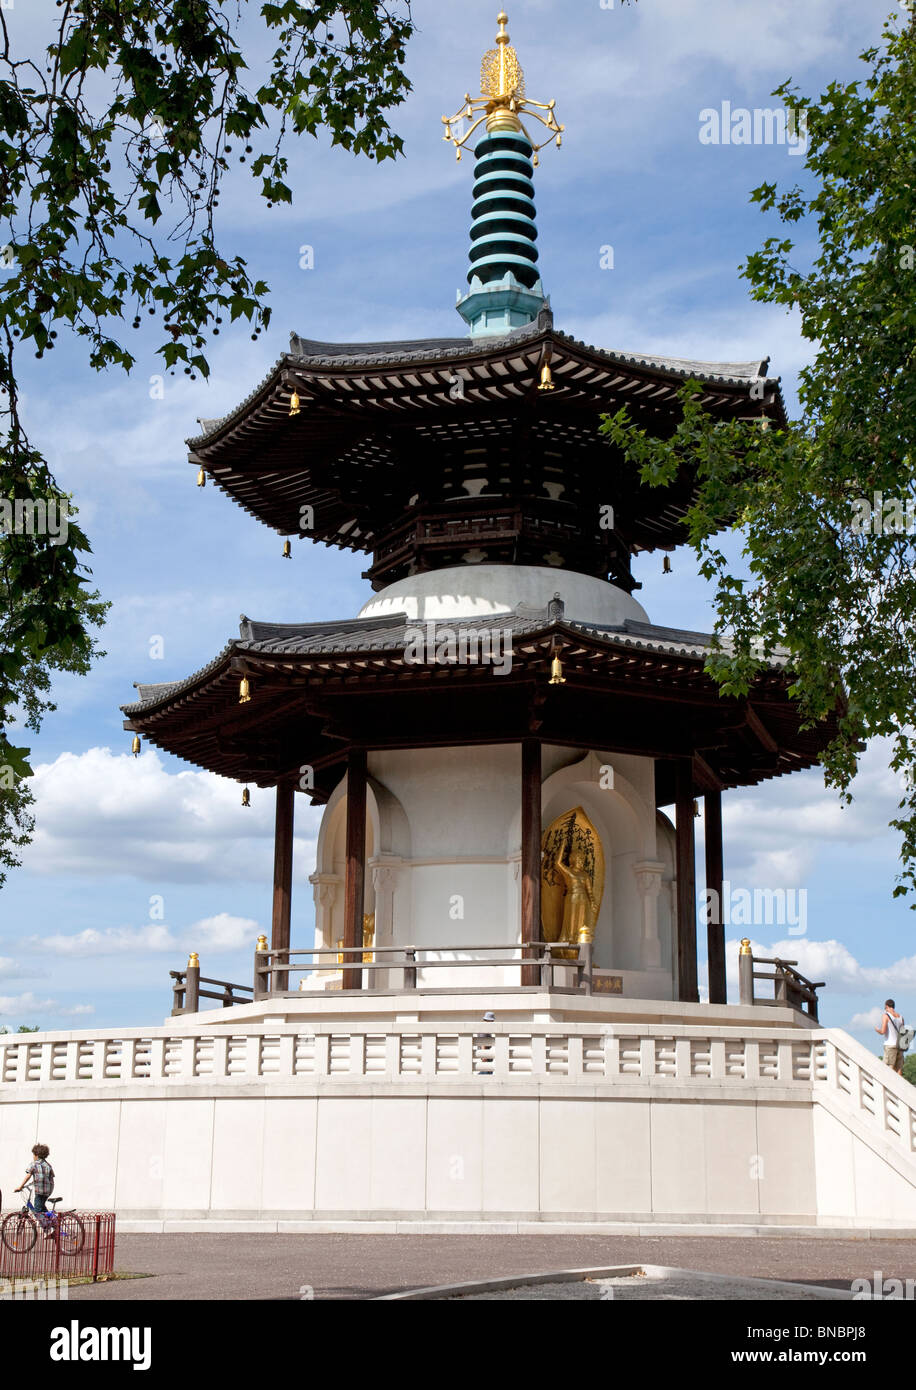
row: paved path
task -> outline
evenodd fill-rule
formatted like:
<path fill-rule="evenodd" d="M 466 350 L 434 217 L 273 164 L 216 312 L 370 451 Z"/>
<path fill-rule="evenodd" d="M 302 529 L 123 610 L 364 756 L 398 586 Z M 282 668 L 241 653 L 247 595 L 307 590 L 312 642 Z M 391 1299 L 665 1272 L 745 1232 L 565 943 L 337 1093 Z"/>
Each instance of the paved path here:
<path fill-rule="evenodd" d="M 506 1235 L 464 1236 L 176 1234 L 119 1236 L 115 1268 L 155 1277 L 73 1288 L 71 1300 L 299 1299 L 302 1286 L 311 1286 L 317 1299 L 363 1299 L 413 1288 L 564 1269 L 646 1263 L 709 1272 L 849 1287 L 854 1277 L 872 1278 L 876 1270 L 898 1279 L 916 1278 L 916 1240 L 848 1240 L 788 1238 Z"/>

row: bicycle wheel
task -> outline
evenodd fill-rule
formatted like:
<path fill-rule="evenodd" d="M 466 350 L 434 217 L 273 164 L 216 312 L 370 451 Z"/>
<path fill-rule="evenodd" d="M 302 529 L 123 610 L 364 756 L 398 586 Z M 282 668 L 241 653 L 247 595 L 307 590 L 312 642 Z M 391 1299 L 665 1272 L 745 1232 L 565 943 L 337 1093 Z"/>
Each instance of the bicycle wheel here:
<path fill-rule="evenodd" d="M 82 1221 L 75 1214 L 65 1213 L 60 1216 L 57 1227 L 57 1236 L 59 1248 L 62 1254 L 69 1256 L 75 1255 L 81 1251 L 85 1242 L 85 1231 Z"/>
<path fill-rule="evenodd" d="M 37 1241 L 37 1228 L 31 1217 L 18 1213 L 14 1213 L 5 1218 L 0 1229 L 0 1238 L 8 1251 L 20 1254 L 29 1252 Z"/>

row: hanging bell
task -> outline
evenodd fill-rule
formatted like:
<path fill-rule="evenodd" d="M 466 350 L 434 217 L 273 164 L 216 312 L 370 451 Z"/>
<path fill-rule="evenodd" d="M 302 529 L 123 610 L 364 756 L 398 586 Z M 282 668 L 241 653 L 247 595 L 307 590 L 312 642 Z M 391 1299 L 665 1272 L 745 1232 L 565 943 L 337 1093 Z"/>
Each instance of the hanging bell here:
<path fill-rule="evenodd" d="M 239 704 L 244 704 L 250 702 L 250 685 L 247 676 L 244 676 L 240 682 L 239 691 Z"/>
<path fill-rule="evenodd" d="M 292 417 L 297 416 L 300 412 L 300 399 L 297 393 L 293 392 L 290 398 L 289 416 Z"/>
<path fill-rule="evenodd" d="M 539 391 L 553 391 L 555 388 L 549 363 L 545 363 L 541 371 L 539 388 Z"/>
<path fill-rule="evenodd" d="M 700 818 L 701 814 L 700 806 L 699 801 L 695 799 L 693 805 L 693 810 L 694 818 Z"/>
<path fill-rule="evenodd" d="M 243 808 L 250 808 L 250 792 L 247 786 L 243 790 L 241 804 Z"/>
<path fill-rule="evenodd" d="M 206 475 L 202 466 L 199 470 L 197 478 L 197 486 L 200 488 L 204 488 L 206 481 Z"/>
<path fill-rule="evenodd" d="M 131 752 L 135 758 L 139 756 L 141 749 L 141 740 L 139 736 L 135 734 L 132 743 Z"/>
<path fill-rule="evenodd" d="M 559 685 L 567 682 L 563 673 L 563 666 L 559 655 L 554 655 L 551 664 L 551 676 L 549 684 L 554 685 Z"/>
<path fill-rule="evenodd" d="M 666 553 L 663 562 L 663 573 L 667 575 L 672 573 L 672 568 L 670 558 Z"/>
<path fill-rule="evenodd" d="M 289 539 L 286 539 L 284 543 L 282 554 L 282 558 L 291 559 L 291 543 Z"/>

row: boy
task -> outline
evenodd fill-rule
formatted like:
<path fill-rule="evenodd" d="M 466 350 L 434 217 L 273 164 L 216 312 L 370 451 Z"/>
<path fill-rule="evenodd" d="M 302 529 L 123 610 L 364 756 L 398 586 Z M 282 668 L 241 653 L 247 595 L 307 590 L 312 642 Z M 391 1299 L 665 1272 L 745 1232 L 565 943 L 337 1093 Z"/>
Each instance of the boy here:
<path fill-rule="evenodd" d="M 30 1179 L 33 1184 L 33 1205 L 36 1212 L 43 1213 L 47 1210 L 47 1200 L 53 1192 L 55 1177 L 53 1169 L 48 1161 L 49 1150 L 48 1146 L 40 1143 L 32 1147 L 32 1154 L 35 1160 L 28 1168 L 24 1181 L 15 1191 L 19 1193 Z"/>

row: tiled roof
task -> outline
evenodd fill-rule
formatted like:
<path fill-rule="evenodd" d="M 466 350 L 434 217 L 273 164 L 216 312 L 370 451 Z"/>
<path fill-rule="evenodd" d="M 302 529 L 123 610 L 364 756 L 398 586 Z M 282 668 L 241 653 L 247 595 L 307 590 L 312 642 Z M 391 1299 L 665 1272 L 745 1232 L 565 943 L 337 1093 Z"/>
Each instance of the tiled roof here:
<path fill-rule="evenodd" d="M 121 708 L 126 716 L 135 715 L 183 692 L 218 670 L 233 653 L 270 656 L 325 656 L 393 651 L 406 645 L 408 629 L 427 628 L 427 620 L 409 620 L 402 614 L 384 617 L 351 619 L 332 622 L 279 624 L 254 621 L 243 616 L 240 623 L 240 638 L 226 647 L 212 662 L 181 682 L 137 686 L 139 701 Z M 463 629 L 486 630 L 492 628 L 510 631 L 515 639 L 549 631 L 576 633 L 611 646 L 702 661 L 714 650 L 714 638 L 706 634 L 629 620 L 617 626 L 597 625 L 553 617 L 548 610 L 520 607 L 506 614 L 433 621 L 435 633 Z M 776 670 L 787 665 L 788 653 L 780 650 L 770 658 L 768 665 Z"/>

